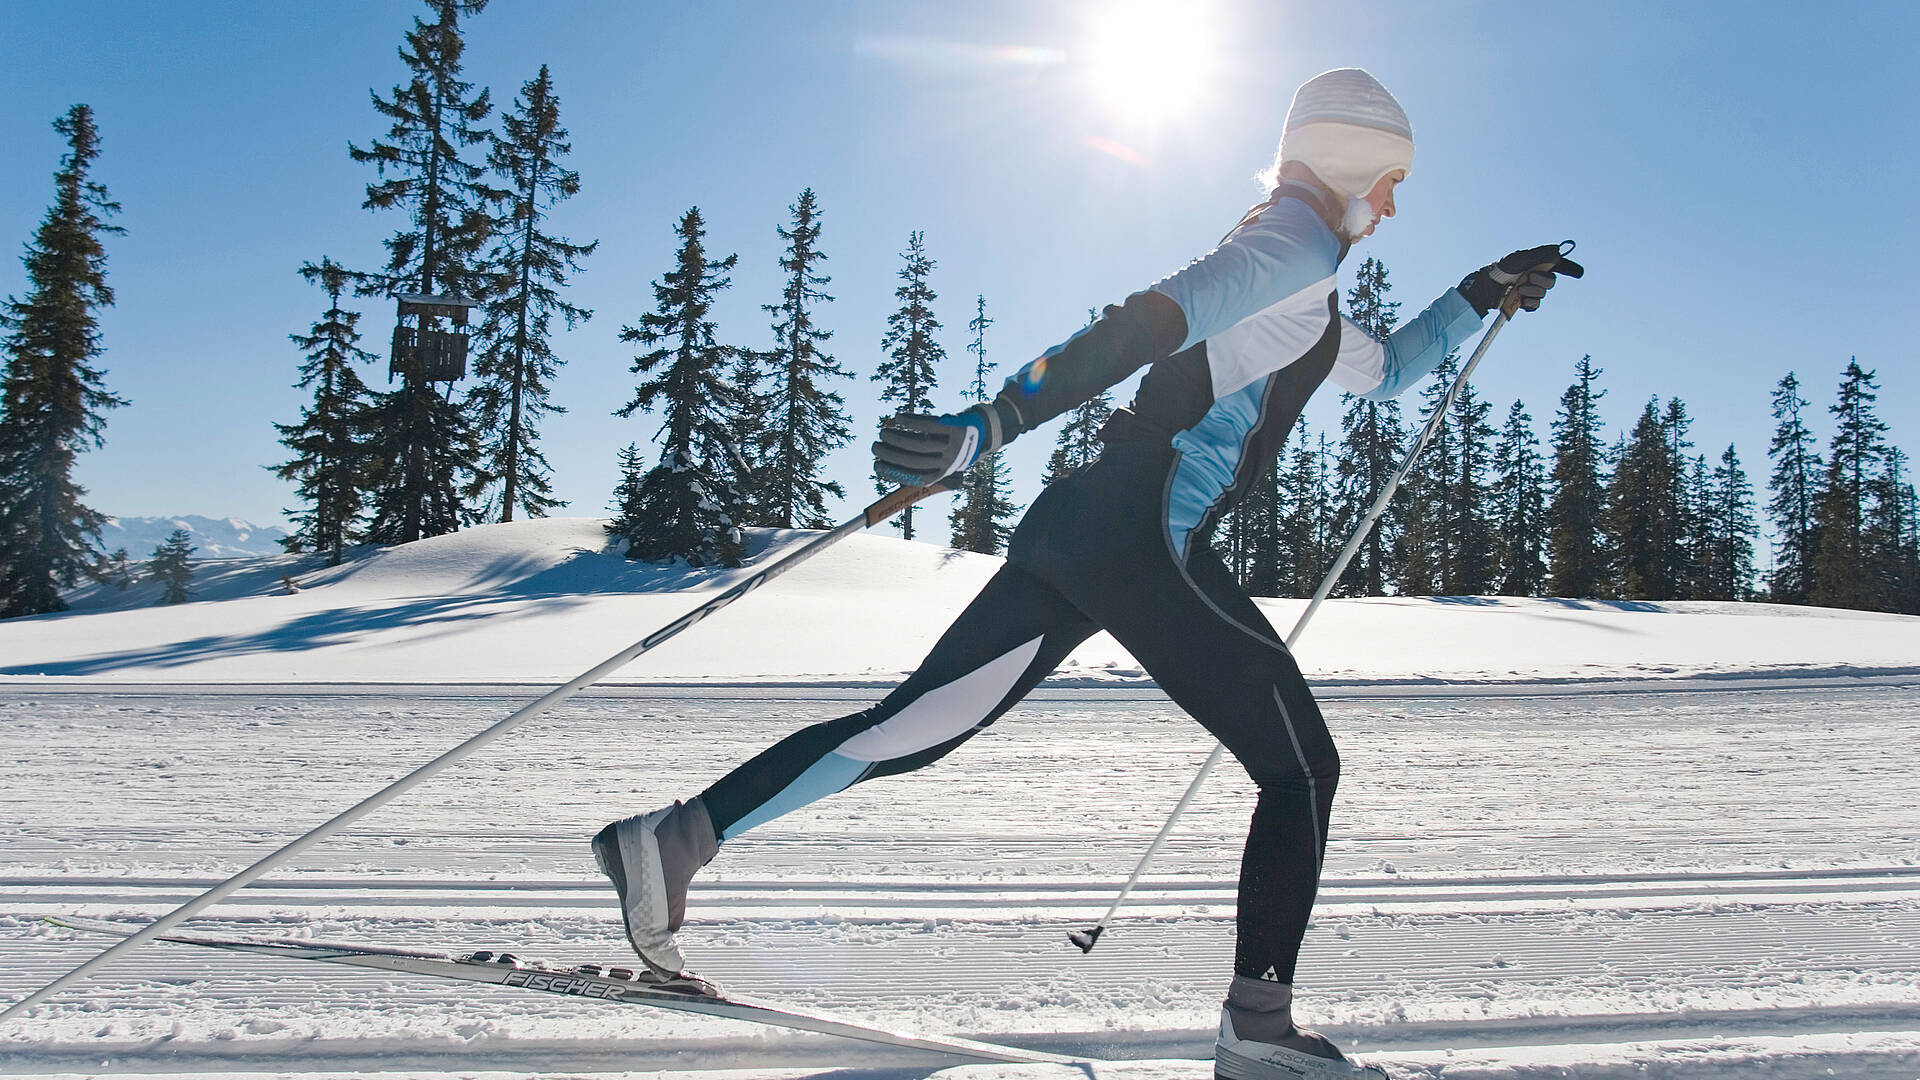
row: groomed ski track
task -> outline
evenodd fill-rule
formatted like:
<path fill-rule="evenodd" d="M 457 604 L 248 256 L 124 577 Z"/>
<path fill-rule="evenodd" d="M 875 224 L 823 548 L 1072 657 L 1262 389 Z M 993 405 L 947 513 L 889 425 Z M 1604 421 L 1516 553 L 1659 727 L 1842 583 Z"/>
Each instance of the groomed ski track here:
<path fill-rule="evenodd" d="M 1343 1041 L 1410 1077 L 1918 1076 L 1920 1068 L 1920 829 L 1908 778 L 1920 742 L 1920 677 L 1332 689 L 1324 696 L 1346 760 L 1327 881 L 1302 965 L 1305 1007 Z M 692 896 L 686 943 L 703 973 L 769 1000 L 1057 1052 L 1130 1060 L 1204 1057 L 1231 947 L 1234 863 L 1250 793 L 1224 769 L 1133 903 L 1091 957 L 1067 946 L 1064 933 L 1096 917 L 1208 746 L 1201 732 L 1151 691 L 1046 690 L 933 772 L 865 785 L 730 846 Z M 48 913 L 127 918 L 156 914 L 517 703 L 525 692 L 498 688 L 0 686 L 0 717 L 26 753 L 0 765 L 0 996 L 15 997 L 75 964 L 99 944 L 39 922 Z M 205 929 L 264 934 L 310 926 L 315 936 L 440 949 L 504 948 L 560 963 L 619 959 L 617 917 L 583 850 L 593 824 L 689 790 L 798 723 L 846 711 L 871 694 L 855 688 L 609 688 L 460 770 L 195 923 Z M 0 1035 L 0 1072 L 9 1075 L 622 1075 L 1066 1078 L 1038 1067 L 967 1066 L 948 1058 L 483 987 L 456 987 L 159 945 Z M 1072 1073 L 1129 1080 L 1204 1074 L 1204 1069 L 1140 1061 Z"/>

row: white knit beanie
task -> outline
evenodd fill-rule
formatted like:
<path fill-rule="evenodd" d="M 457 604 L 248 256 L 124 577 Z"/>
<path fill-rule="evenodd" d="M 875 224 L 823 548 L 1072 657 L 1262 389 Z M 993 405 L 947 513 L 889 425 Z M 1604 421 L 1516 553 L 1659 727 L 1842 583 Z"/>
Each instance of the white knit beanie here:
<path fill-rule="evenodd" d="M 1380 179 L 1396 169 L 1410 171 L 1415 147 L 1410 124 L 1400 104 L 1380 82 L 1362 68 L 1342 68 L 1320 74 L 1298 87 L 1287 116 L 1275 168 L 1293 160 L 1308 166 L 1321 181 L 1340 195 L 1362 199 Z"/>

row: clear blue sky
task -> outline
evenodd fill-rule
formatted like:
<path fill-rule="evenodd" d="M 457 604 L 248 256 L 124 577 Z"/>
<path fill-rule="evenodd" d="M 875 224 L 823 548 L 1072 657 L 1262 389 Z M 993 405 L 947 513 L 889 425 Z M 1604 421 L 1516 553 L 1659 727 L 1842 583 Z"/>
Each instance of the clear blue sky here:
<path fill-rule="evenodd" d="M 1250 176 L 1269 161 L 1293 87 L 1330 66 L 1367 66 L 1399 95 L 1413 121 L 1419 151 L 1396 218 L 1354 253 L 1384 260 L 1406 315 L 1474 267 L 1515 247 L 1573 237 L 1591 273 L 1506 331 L 1476 380 L 1499 416 L 1519 396 L 1544 432 L 1576 359 L 1589 352 L 1602 368 L 1610 438 L 1655 394 L 1687 401 L 1697 448 L 1713 457 L 1734 441 L 1757 487 L 1765 484 L 1769 389 L 1790 368 L 1802 376 L 1823 442 L 1834 383 L 1851 355 L 1880 374 L 1880 408 L 1903 448 L 1920 449 L 1920 372 L 1907 329 L 1916 287 L 1911 45 L 1920 38 L 1920 4 L 1326 3 L 1208 0 L 1185 3 L 566 3 L 497 0 L 468 27 L 467 75 L 505 105 L 543 62 L 552 68 L 585 191 L 557 212 L 555 229 L 602 243 L 570 295 L 597 315 L 555 344 L 564 359 L 544 440 L 568 514 L 602 514 L 620 446 L 652 437 L 654 423 L 611 417 L 633 387 L 619 330 L 650 308 L 650 283 L 671 266 L 674 219 L 694 204 L 708 217 L 710 248 L 742 257 L 717 318 L 727 341 L 764 347 L 787 207 L 804 186 L 819 193 L 835 302 L 824 310 L 858 435 L 828 466 L 865 503 L 878 347 L 909 230 L 925 230 L 949 353 L 941 399 L 957 406 L 969 374 L 965 327 L 977 293 L 990 305 L 989 354 L 1004 374 L 1084 323 L 1088 307 L 1115 301 L 1207 250 L 1259 194 Z M 109 387 L 132 402 L 109 416 L 106 449 L 85 455 L 78 471 L 97 509 L 119 515 L 195 513 L 274 521 L 292 494 L 263 467 L 283 459 L 271 423 L 297 417 L 296 353 L 286 336 L 311 324 L 325 298 L 294 274 L 304 259 L 375 266 L 397 217 L 359 209 L 370 171 L 345 153 L 383 133 L 368 97 L 406 78 L 395 51 L 420 4 L 110 3 L 12 4 L 1 66 L 0 293 L 25 288 L 16 255 L 44 213 L 61 144 L 49 123 L 76 101 L 94 106 L 105 144 L 96 175 L 125 207 L 108 265 L 119 304 L 104 317 Z M 1035 492 L 1051 429 L 1015 445 L 1022 501 Z M 392 321 L 382 303 L 362 323 L 377 350 Z M 1317 427 L 1337 420 L 1331 389 L 1308 414 Z"/>

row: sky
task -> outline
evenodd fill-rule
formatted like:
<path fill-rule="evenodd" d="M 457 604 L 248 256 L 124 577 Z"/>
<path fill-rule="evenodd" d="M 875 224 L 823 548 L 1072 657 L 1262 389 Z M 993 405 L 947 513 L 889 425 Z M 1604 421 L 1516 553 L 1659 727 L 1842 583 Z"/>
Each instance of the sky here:
<path fill-rule="evenodd" d="M 1908 70 L 1920 4 L 1348 2 L 1336 6 L 1280 0 L 1005 2 L 639 3 L 494 1 L 467 25 L 466 75 L 504 107 L 544 63 L 551 67 L 583 192 L 553 211 L 551 229 L 598 246 L 567 294 L 595 316 L 554 343 L 563 360 L 542 440 L 566 514 L 604 514 L 621 446 L 652 440 L 658 420 L 612 416 L 632 394 L 634 349 L 617 336 L 652 307 L 652 283 L 673 266 L 675 220 L 697 205 L 708 222 L 708 251 L 741 257 L 715 313 L 722 341 L 765 348 L 789 208 L 804 187 L 818 194 L 833 302 L 821 310 L 857 434 L 825 467 L 849 489 L 848 514 L 873 498 L 866 447 L 879 411 L 873 373 L 909 232 L 924 230 L 947 356 L 936 401 L 959 408 L 972 371 L 966 323 L 984 295 L 997 380 L 1085 323 L 1088 309 L 1116 302 L 1207 251 L 1262 193 L 1252 176 L 1270 162 L 1294 87 L 1329 67 L 1365 66 L 1397 94 L 1415 127 L 1417 155 L 1394 218 L 1348 257 L 1342 288 L 1365 255 L 1384 261 L 1405 318 L 1471 270 L 1515 248 L 1573 238 L 1589 273 L 1504 330 L 1474 379 L 1499 421 L 1519 398 L 1543 434 L 1582 354 L 1600 366 L 1609 440 L 1655 395 L 1686 401 L 1696 450 L 1714 459 L 1732 442 L 1764 501 L 1769 395 L 1782 374 L 1797 371 L 1823 445 L 1834 387 L 1850 357 L 1878 373 L 1880 413 L 1909 454 L 1920 449 L 1920 366 L 1904 327 L 1920 277 L 1907 188 L 1920 163 Z M 347 155 L 385 132 L 369 101 L 408 77 L 395 51 L 423 5 L 411 3 L 72 3 L 10 5 L 0 37 L 0 243 L 18 254 L 45 212 L 63 143 L 50 124 L 76 102 L 92 105 L 104 144 L 94 175 L 123 206 L 107 264 L 118 303 L 103 315 L 107 388 L 128 399 L 76 470 L 94 508 L 119 517 L 197 513 L 272 523 L 294 502 L 273 422 L 294 422 L 305 399 L 289 334 L 307 330 L 326 303 L 295 271 L 325 255 L 354 268 L 379 266 L 399 215 L 360 207 L 373 172 Z M 1013 444 L 1019 501 L 1038 492 L 1052 427 Z M 366 303 L 364 344 L 379 350 L 392 325 L 390 305 Z M 1314 429 L 1338 427 L 1338 395 L 1325 389 L 1306 415 Z M 25 291 L 22 268 L 0 259 L 0 295 Z"/>

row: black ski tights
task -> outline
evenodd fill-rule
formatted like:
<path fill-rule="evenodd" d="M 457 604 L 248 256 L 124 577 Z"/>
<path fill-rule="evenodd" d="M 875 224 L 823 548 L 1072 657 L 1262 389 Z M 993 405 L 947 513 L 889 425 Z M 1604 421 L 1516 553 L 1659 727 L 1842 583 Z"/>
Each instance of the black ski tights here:
<path fill-rule="evenodd" d="M 1278 635 L 1216 556 L 1202 545 L 1180 561 L 1168 544 L 1160 493 L 1173 462 L 1171 451 L 1125 446 L 1111 449 L 1095 467 L 1047 487 L 1018 527 L 1006 565 L 944 635 L 916 673 L 875 708 L 799 731 L 716 782 L 702 795 L 722 840 L 858 781 L 917 769 L 949 752 L 1009 709 L 1090 634 L 1104 628 L 1141 663 L 1169 697 L 1213 733 L 1245 767 L 1260 789 L 1241 865 L 1236 973 L 1290 984 L 1317 888 L 1339 765 L 1336 749 L 1306 683 Z"/>

